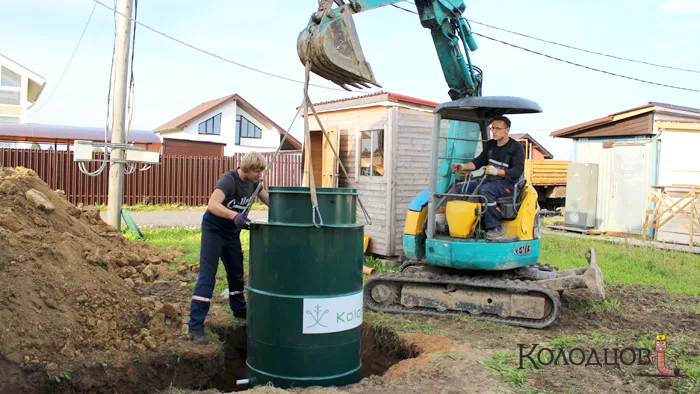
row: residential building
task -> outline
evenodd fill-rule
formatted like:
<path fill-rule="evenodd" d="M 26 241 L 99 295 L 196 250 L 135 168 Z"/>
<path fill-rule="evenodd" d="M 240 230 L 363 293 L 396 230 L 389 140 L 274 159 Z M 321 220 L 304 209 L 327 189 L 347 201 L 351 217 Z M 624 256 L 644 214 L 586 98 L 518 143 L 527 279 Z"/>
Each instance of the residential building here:
<path fill-rule="evenodd" d="M 162 140 L 173 139 L 196 142 L 224 143 L 224 155 L 231 156 L 236 153 L 253 151 L 264 152 L 274 152 L 279 145 L 286 131 L 264 114 L 236 93 L 228 96 L 206 102 L 199 105 L 158 127 L 154 131 Z M 289 134 L 281 150 L 301 150 L 301 143 Z M 198 144 L 192 144 L 191 151 L 196 154 Z"/>
<path fill-rule="evenodd" d="M 44 78 L 6 57 L 0 55 L 0 123 L 27 123 L 27 108 L 37 101 L 44 89 L 46 82 Z"/>

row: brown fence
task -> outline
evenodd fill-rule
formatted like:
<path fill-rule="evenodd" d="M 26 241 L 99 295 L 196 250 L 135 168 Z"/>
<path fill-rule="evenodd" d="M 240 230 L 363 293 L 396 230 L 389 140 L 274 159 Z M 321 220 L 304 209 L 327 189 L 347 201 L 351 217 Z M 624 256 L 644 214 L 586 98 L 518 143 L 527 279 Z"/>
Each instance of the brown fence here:
<path fill-rule="evenodd" d="M 124 195 L 123 204 L 132 205 L 139 203 L 162 204 L 206 205 L 220 175 L 238 165 L 243 154 L 239 153 L 232 157 L 176 156 L 172 155 L 162 156 L 158 165 L 153 165 L 145 171 L 137 171 L 124 177 Z M 49 150 L 25 149 L 8 149 L 0 148 L 0 165 L 6 167 L 22 166 L 34 170 L 42 180 L 55 190 L 64 190 L 69 201 L 75 204 L 82 203 L 86 205 L 107 204 L 109 169 L 108 163 L 103 172 L 96 176 L 90 176 L 82 173 L 73 158 L 73 152 Z M 296 152 L 280 152 L 267 177 L 266 186 L 301 186 L 301 153 Z M 99 169 L 101 162 L 86 163 L 86 169 L 92 172 Z M 262 153 L 268 161 L 272 160 L 274 153 Z"/>

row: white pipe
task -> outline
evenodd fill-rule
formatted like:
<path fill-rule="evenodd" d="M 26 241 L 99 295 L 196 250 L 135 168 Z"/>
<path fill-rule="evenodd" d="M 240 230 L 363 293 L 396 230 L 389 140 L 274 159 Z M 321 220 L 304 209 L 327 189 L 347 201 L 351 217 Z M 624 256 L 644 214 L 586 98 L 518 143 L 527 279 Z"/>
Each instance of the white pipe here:
<path fill-rule="evenodd" d="M 249 379 L 240 379 L 236 381 L 236 385 L 242 385 L 247 384 L 249 383 Z"/>

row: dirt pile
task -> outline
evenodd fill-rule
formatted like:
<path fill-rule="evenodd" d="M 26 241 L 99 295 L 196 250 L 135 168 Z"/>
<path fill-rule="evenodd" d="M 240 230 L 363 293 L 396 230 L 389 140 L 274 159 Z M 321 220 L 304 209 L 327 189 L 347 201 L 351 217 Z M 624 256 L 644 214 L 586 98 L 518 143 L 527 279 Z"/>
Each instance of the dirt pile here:
<path fill-rule="evenodd" d="M 28 168 L 0 168 L 0 364 L 46 372 L 48 376 L 61 377 L 60 372 L 92 367 L 97 364 L 110 365 L 131 359 L 136 355 L 160 350 L 186 338 L 186 298 L 179 297 L 166 300 L 156 294 L 172 293 L 166 289 L 178 288 L 189 291 L 178 277 L 178 271 L 188 271 L 187 265 L 178 264 L 177 258 L 184 250 L 161 251 L 156 246 L 151 250 L 145 242 L 129 242 L 116 230 L 101 220 L 98 209 L 91 207 L 80 209 L 70 203 L 59 193 L 52 190 Z"/>

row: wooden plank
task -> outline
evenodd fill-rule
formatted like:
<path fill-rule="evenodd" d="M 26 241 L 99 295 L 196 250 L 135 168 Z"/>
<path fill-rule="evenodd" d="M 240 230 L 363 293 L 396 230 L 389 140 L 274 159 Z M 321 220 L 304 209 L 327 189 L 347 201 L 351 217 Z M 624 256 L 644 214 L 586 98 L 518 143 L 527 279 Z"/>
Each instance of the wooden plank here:
<path fill-rule="evenodd" d="M 558 225 L 551 225 L 546 228 L 548 229 L 552 229 L 557 230 L 574 232 L 589 235 L 598 235 L 603 234 L 606 232 L 604 231 L 592 229 L 584 229 L 573 227 Z"/>

